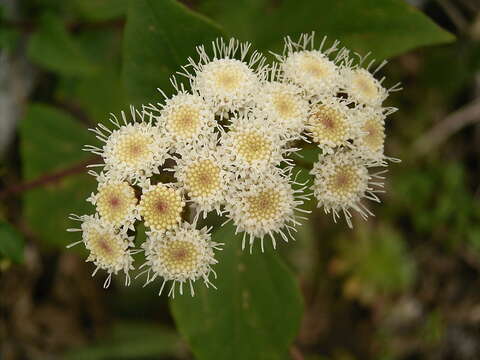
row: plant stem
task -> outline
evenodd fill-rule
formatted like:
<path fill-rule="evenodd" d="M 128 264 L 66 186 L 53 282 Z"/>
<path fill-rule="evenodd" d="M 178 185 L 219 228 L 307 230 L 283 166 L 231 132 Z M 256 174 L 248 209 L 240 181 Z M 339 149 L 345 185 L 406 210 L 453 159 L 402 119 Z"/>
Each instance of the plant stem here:
<path fill-rule="evenodd" d="M 18 184 L 10 187 L 0 192 L 0 199 L 4 199 L 14 195 L 20 193 L 39 187 L 49 184 L 58 182 L 64 178 L 73 175 L 84 172 L 87 165 L 93 164 L 98 162 L 98 157 L 93 157 L 85 161 L 79 163 L 71 167 L 58 171 L 45 174 L 33 180 Z"/>

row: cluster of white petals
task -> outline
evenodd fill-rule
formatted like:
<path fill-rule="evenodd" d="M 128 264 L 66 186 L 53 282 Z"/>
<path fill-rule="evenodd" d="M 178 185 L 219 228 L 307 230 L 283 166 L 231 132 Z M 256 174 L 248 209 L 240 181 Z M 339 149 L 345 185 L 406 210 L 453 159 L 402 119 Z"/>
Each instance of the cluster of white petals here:
<path fill-rule="evenodd" d="M 160 279 L 160 294 L 171 281 L 168 295 L 173 297 L 177 288 L 182 295 L 185 284 L 193 295 L 196 280 L 215 288 L 212 279 L 218 277 L 213 268 L 218 261 L 215 257 L 222 244 L 212 240 L 212 228 L 201 224 L 210 222 L 209 213 L 224 218 L 223 223 L 231 222 L 242 239 L 242 249 L 248 246 L 251 253 L 256 244 L 264 252 L 266 238 L 276 248 L 279 240 L 293 240 L 298 227 L 310 211 L 303 208 L 313 195 L 326 213 L 332 213 L 334 221 L 343 216 L 351 228 L 354 210 L 364 219 L 373 214 L 364 201 L 380 201 L 377 194 L 382 192 L 385 168 L 394 159 L 384 154 L 386 118 L 397 109 L 382 105 L 390 92 L 400 89 L 397 84 L 389 89 L 383 87 L 384 78 L 377 79 L 376 75 L 382 66 L 350 52 L 336 41 L 329 45 L 325 37 L 317 48 L 313 34 L 302 34 L 296 42 L 287 36 L 283 53 L 276 55 L 274 64 L 268 64 L 263 55 L 235 39 L 213 41 L 211 49 L 201 46 L 197 47 L 197 58 L 191 57 L 178 72 L 186 83 L 172 76 L 173 96 L 159 89 L 162 97 L 158 102 L 146 104 L 139 110 L 132 107 L 129 116 L 122 111 L 120 120 L 112 114 L 109 124 L 99 124 L 93 131 L 101 144 L 84 148 L 101 158 L 98 172 L 90 170 L 98 182 L 98 189 L 87 199 L 95 208 L 95 214 L 70 217 L 82 223 L 80 228 L 68 230 L 82 232 L 82 239 L 73 244 L 83 243 L 89 253 L 88 260 L 107 272 L 106 287 L 110 284 L 112 273 L 125 272 L 127 286 L 134 261 L 132 255 L 144 251 L 145 261 L 138 276 L 146 276 L 146 285 Z M 310 168 L 311 179 L 301 182 L 296 178 L 308 176 L 302 151 L 319 156 Z M 146 240 L 139 245 L 135 232 L 139 223 L 145 226 Z"/>

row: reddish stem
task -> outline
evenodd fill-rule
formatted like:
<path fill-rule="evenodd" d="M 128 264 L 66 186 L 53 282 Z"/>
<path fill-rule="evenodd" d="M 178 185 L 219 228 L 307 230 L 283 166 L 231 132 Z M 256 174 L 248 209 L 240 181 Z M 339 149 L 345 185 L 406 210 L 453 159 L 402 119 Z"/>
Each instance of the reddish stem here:
<path fill-rule="evenodd" d="M 73 166 L 56 172 L 48 173 L 37 178 L 31 181 L 12 186 L 0 192 L 0 199 L 6 198 L 16 194 L 49 184 L 58 182 L 62 179 L 69 176 L 84 172 L 87 166 L 98 162 L 98 158 L 95 157 L 77 164 Z"/>

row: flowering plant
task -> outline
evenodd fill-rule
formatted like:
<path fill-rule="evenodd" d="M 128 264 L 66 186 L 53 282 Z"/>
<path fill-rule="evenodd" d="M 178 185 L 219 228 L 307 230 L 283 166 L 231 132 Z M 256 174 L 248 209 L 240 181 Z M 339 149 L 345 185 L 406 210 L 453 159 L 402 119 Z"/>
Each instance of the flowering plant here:
<path fill-rule="evenodd" d="M 88 172 L 98 180 L 98 190 L 87 199 L 97 208 L 94 215 L 72 215 L 71 219 L 80 221 L 81 227 L 69 231 L 82 231 L 82 239 L 74 244 L 83 243 L 90 253 L 88 260 L 108 273 L 104 286 L 108 288 L 113 274 L 124 271 L 126 286 L 130 283 L 129 271 L 133 269 L 133 254 L 143 250 L 146 259 L 139 276 L 146 275 L 146 285 L 161 277 L 160 294 L 167 282 L 173 281 L 168 294 L 174 296 L 177 284 L 182 295 L 185 283 L 194 295 L 193 281 L 199 280 L 214 288 L 216 255 L 223 245 L 211 240 L 211 227 L 198 225 L 212 212 L 234 223 L 237 233 L 243 233 L 242 249 L 248 246 L 251 253 L 256 243 L 264 252 L 265 240 L 269 239 L 275 249 L 278 240 L 290 241 L 308 212 L 303 206 L 313 194 L 319 206 L 336 221 L 342 216 L 352 228 L 352 209 L 365 219 L 372 214 L 364 200 L 380 201 L 378 194 L 383 192 L 383 176 L 389 161 L 398 161 L 384 154 L 385 118 L 397 109 L 382 105 L 390 92 L 401 89 L 398 84 L 387 89 L 376 76 L 385 62 L 375 67 L 375 62 L 351 52 L 336 41 L 328 46 L 326 36 L 316 48 L 313 34 L 301 34 L 298 42 L 286 37 L 283 54 L 274 54 L 275 61 L 270 64 L 263 55 L 235 39 L 213 41 L 211 53 L 203 46 L 197 47 L 198 58 L 190 58 L 178 73 L 187 83 L 171 78 L 175 93 L 169 97 L 159 88 L 164 100 L 121 113 L 121 119 L 112 114 L 109 125 L 101 124 L 92 130 L 103 146 L 86 145 L 85 150 L 100 156 L 103 161 Z M 299 151 L 309 144 L 319 149 L 319 156 L 310 172 L 314 183 L 298 182 L 294 161 L 301 158 Z M 134 242 L 135 225 L 141 220 L 147 228 L 147 240 L 136 250 Z"/>

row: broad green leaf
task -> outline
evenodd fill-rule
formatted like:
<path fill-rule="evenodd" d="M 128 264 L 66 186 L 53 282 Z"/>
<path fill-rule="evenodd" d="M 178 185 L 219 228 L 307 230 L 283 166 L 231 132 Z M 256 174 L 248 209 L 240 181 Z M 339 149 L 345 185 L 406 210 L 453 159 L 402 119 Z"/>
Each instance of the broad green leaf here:
<path fill-rule="evenodd" d="M 254 20 L 259 18 L 264 15 L 265 9 L 271 5 L 271 0 L 236 0 L 235 2 L 231 2 L 220 0 L 205 0 L 200 2 L 198 10 L 210 17 L 219 21 L 222 25 L 229 33 L 229 35 L 234 36 L 247 41 L 252 41 L 260 35 L 256 33 L 257 25 Z"/>
<path fill-rule="evenodd" d="M 33 104 L 29 108 L 20 126 L 21 150 L 24 180 L 28 181 L 67 169 L 85 162 L 88 156 L 85 152 L 81 151 L 83 144 L 91 143 L 93 139 L 88 133 L 86 128 L 78 123 L 69 115 L 59 110 L 46 105 Z M 86 174 L 86 169 L 78 168 L 76 173 L 46 183 L 24 193 L 24 215 L 28 225 L 45 243 L 63 246 L 75 240 L 72 235 L 65 232 L 66 228 L 72 227 L 72 223 L 67 218 L 68 214 L 73 212 L 83 214 L 92 210 L 84 200 L 94 188 L 94 179 Z"/>
<path fill-rule="evenodd" d="M 23 262 L 24 241 L 23 237 L 14 227 L 9 224 L 5 222 L 0 220 L 0 258 L 4 257 L 18 263 Z"/>
<path fill-rule="evenodd" d="M 298 331 L 302 310 L 301 294 L 295 280 L 290 272 L 282 262 L 278 253 L 271 251 L 264 253 L 257 251 L 253 254 L 241 250 L 241 235 L 234 235 L 234 226 L 230 224 L 214 232 L 213 240 L 225 243 L 224 250 L 216 254 L 220 263 L 214 267 L 218 277 L 215 283 L 217 290 L 200 285 L 196 287 L 196 293 L 193 298 L 188 294 L 176 297 L 171 303 L 172 312 L 179 330 L 188 341 L 198 360 L 223 359 L 235 360 L 254 359 L 282 359 L 287 358 L 288 349 Z"/>
<path fill-rule="evenodd" d="M 123 78 L 128 97 L 132 103 L 141 103 L 158 99 L 156 88 L 162 88 L 165 92 L 170 92 L 171 86 L 169 82 L 169 77 L 180 70 L 180 66 L 186 64 L 187 58 L 195 55 L 195 47 L 202 44 L 208 44 L 217 37 L 222 36 L 220 28 L 208 19 L 191 11 L 183 5 L 174 0 L 131 0 L 129 8 L 125 33 Z"/>
<path fill-rule="evenodd" d="M 78 35 L 77 39 L 82 51 L 95 61 L 95 66 L 100 70 L 90 75 L 80 77 L 76 76 L 62 77 L 57 88 L 56 97 L 62 101 L 71 105 L 77 107 L 85 112 L 90 122 L 95 124 L 100 121 L 104 121 L 108 117 L 110 113 L 117 113 L 126 108 L 127 104 L 121 79 L 120 63 L 121 59 L 121 33 L 116 29 L 102 29 L 101 31 L 95 30 L 85 31 Z"/>
<path fill-rule="evenodd" d="M 282 0 L 278 6 L 273 6 L 269 0 L 261 10 L 256 7 L 263 2 L 256 4 L 250 0 L 231 2 L 220 0 L 207 0 L 208 6 L 200 8 L 215 19 L 231 34 L 252 42 L 261 49 L 281 51 L 281 39 L 288 34 L 294 38 L 301 33 L 315 31 L 320 39 L 325 34 L 331 39 L 337 39 L 350 48 L 364 54 L 371 51 L 374 58 L 387 58 L 420 46 L 429 45 L 452 41 L 454 37 L 436 25 L 426 16 L 403 0 L 325 0 L 321 1 L 299 0 Z"/>
<path fill-rule="evenodd" d="M 85 55 L 72 35 L 68 33 L 60 18 L 50 15 L 44 15 L 41 20 L 40 27 L 31 37 L 28 46 L 27 52 L 30 59 L 34 62 L 46 68 L 51 71 L 69 75 L 80 75 L 91 74 L 96 70 L 95 66 L 89 58 Z"/>
<path fill-rule="evenodd" d="M 301 157 L 294 159 L 299 161 L 296 162 L 309 170 L 312 168 L 313 163 L 318 161 L 319 160 L 319 156 L 321 152 L 319 147 L 315 144 L 303 144 L 302 149 L 297 154 Z"/>
<path fill-rule="evenodd" d="M 104 121 L 108 118 L 110 113 L 118 113 L 127 107 L 127 101 L 124 95 L 121 79 L 119 74 L 113 69 L 105 69 L 92 76 L 84 77 L 80 79 L 64 79 L 63 87 L 57 97 L 75 105 L 86 112 L 89 121 L 93 124 Z"/>
<path fill-rule="evenodd" d="M 96 21 L 103 21 L 115 18 L 122 16 L 125 12 L 128 4 L 128 0 L 73 0 L 72 4 L 75 10 L 83 17 L 89 20 Z"/>
<path fill-rule="evenodd" d="M 64 360 L 111 360 L 109 359 L 136 360 L 142 358 L 157 358 L 167 356 L 179 355 L 182 351 L 182 343 L 177 334 L 170 329 L 149 323 L 133 322 L 122 322 L 115 325 L 112 330 L 111 334 L 104 339 L 86 347 L 73 349 L 65 354 Z"/>

